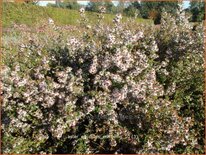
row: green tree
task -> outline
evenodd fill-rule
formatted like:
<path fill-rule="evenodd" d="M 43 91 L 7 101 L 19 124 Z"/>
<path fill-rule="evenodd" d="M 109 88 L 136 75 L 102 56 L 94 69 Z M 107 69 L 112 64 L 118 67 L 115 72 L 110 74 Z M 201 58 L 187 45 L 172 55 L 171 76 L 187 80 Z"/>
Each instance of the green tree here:
<path fill-rule="evenodd" d="M 130 4 L 137 9 L 140 9 L 141 8 L 141 4 L 137 1 L 133 2 Z"/>
<path fill-rule="evenodd" d="M 57 0 L 55 4 L 49 4 L 48 6 L 54 7 L 58 7 L 67 9 L 71 9 L 76 10 L 80 9 L 81 5 L 79 3 L 78 4 L 76 0 L 70 1 L 72 0 L 65 0 L 62 2 L 61 2 Z"/>
<path fill-rule="evenodd" d="M 64 0 L 64 2 L 60 4 L 62 5 L 66 8 L 68 9 L 72 9 L 77 10 L 80 8 L 80 4 L 78 3 L 77 2 L 77 1 Z"/>
<path fill-rule="evenodd" d="M 116 12 L 116 8 L 112 2 L 111 0 L 110 1 L 106 1 L 104 4 L 105 7 L 107 11 L 107 13 L 115 13 Z"/>
<path fill-rule="evenodd" d="M 117 12 L 123 13 L 123 12 L 125 8 L 125 1 L 123 0 L 119 0 L 117 7 Z"/>
<path fill-rule="evenodd" d="M 115 10 L 117 10 L 115 6 L 114 5 L 111 0 L 101 0 L 103 1 L 94 2 L 90 1 L 87 6 L 86 9 L 88 11 L 98 12 L 99 11 L 99 7 L 102 6 L 104 6 L 106 8 L 106 12 L 109 13 L 114 13 L 118 12 Z"/>
<path fill-rule="evenodd" d="M 94 2 L 90 1 L 87 6 L 86 9 L 88 11 L 98 12 L 99 11 L 99 7 L 104 5 L 104 2 L 102 1 Z"/>
<path fill-rule="evenodd" d="M 197 1 L 199 2 L 195 1 L 197 2 L 192 1 L 191 3 L 190 1 L 190 5 L 189 9 L 192 15 L 192 17 L 191 21 L 195 22 L 199 22 L 203 20 L 204 20 L 205 16 L 205 3 L 202 1 Z"/>
<path fill-rule="evenodd" d="M 161 16 L 162 12 L 166 10 L 167 12 L 172 13 L 172 14 L 176 12 L 176 10 L 178 7 L 178 2 L 140 2 L 141 6 L 140 13 L 142 17 L 148 19 L 146 18 L 151 18 L 153 19 L 155 24 L 160 24 Z"/>
<path fill-rule="evenodd" d="M 137 1 L 135 2 L 130 3 L 127 5 L 129 6 L 124 9 L 124 14 L 127 16 L 132 16 L 133 17 L 137 15 L 138 13 L 139 15 L 139 11 L 141 7 L 140 3 Z"/>

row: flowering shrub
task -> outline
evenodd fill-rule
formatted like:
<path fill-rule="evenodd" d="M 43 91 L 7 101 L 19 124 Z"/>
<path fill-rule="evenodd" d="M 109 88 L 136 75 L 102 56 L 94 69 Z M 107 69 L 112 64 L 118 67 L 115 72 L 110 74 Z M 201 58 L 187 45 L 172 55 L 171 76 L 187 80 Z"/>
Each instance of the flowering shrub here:
<path fill-rule="evenodd" d="M 113 26 L 98 25 L 93 29 L 88 24 L 82 8 L 80 12 L 83 18 L 82 22 L 87 28 L 81 37 L 64 36 L 68 33 L 62 28 L 56 26 L 53 20 L 49 18 L 49 26 L 40 33 L 25 33 L 22 37 L 22 42 L 17 45 L 12 45 L 3 51 L 4 66 L 1 73 L 3 88 L 2 121 L 3 139 L 3 153 L 204 153 L 204 113 L 203 90 L 203 29 L 201 25 L 194 30 L 184 17 L 184 12 L 177 12 L 177 17 L 164 13 L 160 29 L 154 29 L 143 25 L 132 29 L 130 23 L 121 23 L 122 16 L 119 14 L 115 17 Z M 99 23 L 103 17 L 104 8 L 100 8 Z"/>

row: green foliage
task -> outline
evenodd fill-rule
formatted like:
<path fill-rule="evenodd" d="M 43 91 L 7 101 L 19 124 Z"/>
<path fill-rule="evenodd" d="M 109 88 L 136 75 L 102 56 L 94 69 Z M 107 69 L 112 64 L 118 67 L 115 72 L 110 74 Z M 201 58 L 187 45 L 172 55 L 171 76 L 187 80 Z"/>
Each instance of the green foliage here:
<path fill-rule="evenodd" d="M 112 14 L 117 13 L 117 9 L 111 1 L 101 1 L 99 2 L 89 2 L 87 6 L 86 5 L 86 10 L 89 11 L 95 12 L 99 12 L 99 7 L 104 6 L 106 9 L 106 13 L 108 13 Z"/>
<path fill-rule="evenodd" d="M 106 1 L 104 5 L 106 9 L 107 13 L 109 13 L 113 14 L 117 12 L 116 9 L 116 8 L 112 2 Z"/>
<path fill-rule="evenodd" d="M 141 17 L 140 12 L 141 7 L 140 3 L 136 1 L 136 2 L 127 3 L 127 7 L 125 8 L 123 12 L 124 12 L 124 15 L 128 16 L 137 17 L 137 16 Z"/>
<path fill-rule="evenodd" d="M 197 2 L 199 1 L 195 2 L 197 1 L 193 2 L 194 1 L 190 2 L 190 5 L 189 10 L 192 14 L 192 16 L 191 21 L 195 22 L 199 22 L 205 19 L 205 2 Z"/>
<path fill-rule="evenodd" d="M 100 6 L 104 6 L 104 2 L 89 2 L 87 6 L 86 7 L 87 12 L 88 11 L 99 12 L 99 8 Z"/>
<path fill-rule="evenodd" d="M 117 10 L 120 14 L 121 13 L 124 11 L 125 7 L 125 1 L 124 0 L 120 0 L 117 6 Z"/>
<path fill-rule="evenodd" d="M 139 14 L 139 10 L 138 10 L 133 6 L 132 5 L 128 6 L 128 7 L 124 9 L 124 13 L 127 17 L 128 16 L 134 17 Z"/>
<path fill-rule="evenodd" d="M 155 24 L 159 24 L 161 19 L 161 14 L 166 11 L 173 14 L 177 11 L 178 6 L 178 2 L 141 2 L 141 8 L 140 12 L 142 17 L 147 19 L 148 18 L 152 18 L 154 20 Z"/>

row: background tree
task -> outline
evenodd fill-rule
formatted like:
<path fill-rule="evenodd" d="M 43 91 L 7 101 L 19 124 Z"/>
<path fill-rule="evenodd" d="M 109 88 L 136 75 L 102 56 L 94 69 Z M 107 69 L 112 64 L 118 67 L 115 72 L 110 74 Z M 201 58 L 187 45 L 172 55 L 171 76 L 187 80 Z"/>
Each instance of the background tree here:
<path fill-rule="evenodd" d="M 105 2 L 101 1 L 96 2 L 90 1 L 86 7 L 86 10 L 89 11 L 98 12 L 99 11 L 99 7 L 104 5 L 104 3 Z"/>
<path fill-rule="evenodd" d="M 127 5 L 129 6 L 124 9 L 124 14 L 127 16 L 132 16 L 133 17 L 137 15 L 138 13 L 139 15 L 139 11 L 141 7 L 140 3 L 137 1 L 136 2 L 132 2 Z"/>
<path fill-rule="evenodd" d="M 205 9 L 204 9 L 205 7 L 205 3 L 202 1 L 197 2 L 196 0 L 196 2 L 192 1 L 191 3 L 190 1 L 190 5 L 189 9 L 192 15 L 191 21 L 195 22 L 199 22 L 203 20 L 204 20 L 205 16 Z"/>
<path fill-rule="evenodd" d="M 55 4 L 49 4 L 46 6 L 57 7 L 68 9 L 71 9 L 76 10 L 80 9 L 81 6 L 78 2 L 77 4 L 77 0 L 72 0 L 74 1 L 69 0 L 65 0 L 62 2 L 58 1 L 57 0 Z"/>
<path fill-rule="evenodd" d="M 111 0 L 104 0 L 96 2 L 91 1 L 89 2 L 86 8 L 87 12 L 88 11 L 98 12 L 99 11 L 99 7 L 102 6 L 104 6 L 106 8 L 106 12 L 109 13 L 116 13 L 117 11 L 116 7 L 114 5 Z"/>
<path fill-rule="evenodd" d="M 69 0 L 65 0 L 61 3 L 59 4 L 62 5 L 64 8 L 77 10 L 82 6 L 78 3 L 77 4 L 77 0 L 73 1 Z"/>
<path fill-rule="evenodd" d="M 117 7 L 117 12 L 122 13 L 123 13 L 123 12 L 125 8 L 125 1 L 123 0 L 119 0 Z"/>
<path fill-rule="evenodd" d="M 104 3 L 105 8 L 106 6 L 107 13 L 116 13 L 116 8 L 112 2 L 111 0 L 107 1 Z"/>
<path fill-rule="evenodd" d="M 140 2 L 141 6 L 140 13 L 142 17 L 148 19 L 148 18 L 152 18 L 153 19 L 155 24 L 160 24 L 161 16 L 162 12 L 165 10 L 170 13 L 175 13 L 177 8 L 178 8 L 178 2 Z"/>

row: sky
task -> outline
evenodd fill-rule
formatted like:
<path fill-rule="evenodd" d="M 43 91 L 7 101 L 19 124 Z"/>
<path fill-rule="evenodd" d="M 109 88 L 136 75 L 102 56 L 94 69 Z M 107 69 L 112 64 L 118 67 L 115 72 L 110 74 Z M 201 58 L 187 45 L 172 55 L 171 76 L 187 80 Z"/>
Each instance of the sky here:
<path fill-rule="evenodd" d="M 41 6 L 45 6 L 49 3 L 55 3 L 55 1 L 49 0 L 51 1 L 47 1 L 43 0 L 45 1 L 40 1 L 39 4 Z M 189 7 L 189 5 L 190 1 L 186 0 L 184 1 L 183 2 L 183 7 L 185 8 Z M 85 5 L 90 1 L 78 1 L 78 3 Z M 117 4 L 117 0 L 116 2 L 114 1 L 113 0 L 114 4 Z"/>

